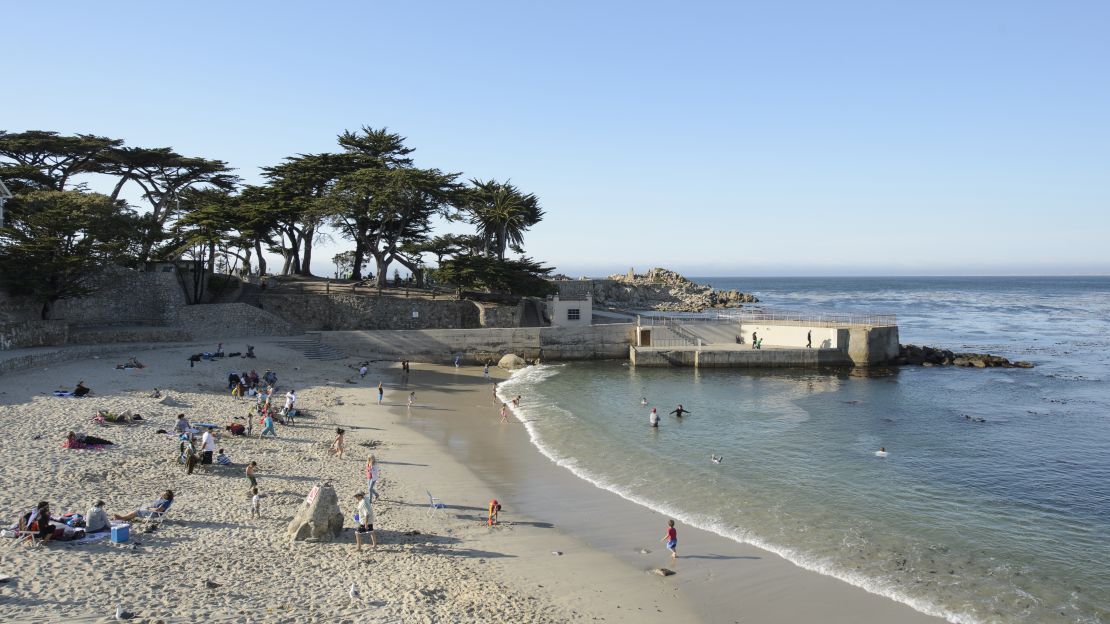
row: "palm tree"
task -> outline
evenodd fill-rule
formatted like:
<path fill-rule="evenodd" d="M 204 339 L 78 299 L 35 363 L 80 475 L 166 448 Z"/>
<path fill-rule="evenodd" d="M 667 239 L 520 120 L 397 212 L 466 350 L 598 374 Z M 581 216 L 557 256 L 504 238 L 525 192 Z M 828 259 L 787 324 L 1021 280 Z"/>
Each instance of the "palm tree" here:
<path fill-rule="evenodd" d="M 484 181 L 473 179 L 467 208 L 471 213 L 471 222 L 477 226 L 478 233 L 483 245 L 483 254 L 488 255 L 492 252 L 500 260 L 504 260 L 506 249 L 522 247 L 524 232 L 541 220 L 544 214 L 534 193 L 524 194 L 509 182 L 501 183 L 494 180 Z"/>

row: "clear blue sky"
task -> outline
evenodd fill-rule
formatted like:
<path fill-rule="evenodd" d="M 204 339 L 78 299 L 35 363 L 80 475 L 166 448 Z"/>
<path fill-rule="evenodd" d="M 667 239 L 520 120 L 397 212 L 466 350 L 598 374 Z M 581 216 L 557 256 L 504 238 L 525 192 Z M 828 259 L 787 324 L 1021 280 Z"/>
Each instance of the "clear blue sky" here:
<path fill-rule="evenodd" d="M 94 133 L 229 161 L 247 181 L 258 181 L 258 169 L 293 153 L 332 150 L 336 133 L 362 125 L 385 126 L 408 137 L 419 165 L 511 181 L 540 197 L 548 217 L 525 239 L 529 254 L 575 276 L 660 265 L 699 275 L 949 274 L 1110 273 L 1110 2 L 1008 2 L 548 2 L 152 3 L 16 3 L 3 10 L 4 81 L 0 85 L 0 129 Z M 329 273 L 337 243 L 318 253 L 317 273 Z"/>

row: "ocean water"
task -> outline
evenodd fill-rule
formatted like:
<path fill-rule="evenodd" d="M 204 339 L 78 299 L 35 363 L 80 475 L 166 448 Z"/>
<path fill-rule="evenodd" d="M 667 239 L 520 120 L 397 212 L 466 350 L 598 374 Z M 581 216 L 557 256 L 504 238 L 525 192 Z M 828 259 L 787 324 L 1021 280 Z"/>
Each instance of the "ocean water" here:
<path fill-rule="evenodd" d="M 539 449 L 554 461 L 595 484 L 695 526 L 772 550 L 799 564 L 958 622 L 1110 622 L 1110 285 L 1110 278 L 714 278 L 698 280 L 758 294 L 764 306 L 782 310 L 897 313 L 903 342 L 985 352 L 1035 362 L 1035 370 L 907 368 L 869 372 L 636 369 L 618 361 L 532 366 L 501 385 L 501 396 L 525 396 L 518 413 Z M 659 430 L 649 429 L 643 396 L 664 415 Z M 682 419 L 667 415 L 680 402 L 693 413 Z M 725 456 L 720 465 L 710 462 L 710 453 Z M 874 454 L 881 446 L 889 452 L 884 459 Z"/>

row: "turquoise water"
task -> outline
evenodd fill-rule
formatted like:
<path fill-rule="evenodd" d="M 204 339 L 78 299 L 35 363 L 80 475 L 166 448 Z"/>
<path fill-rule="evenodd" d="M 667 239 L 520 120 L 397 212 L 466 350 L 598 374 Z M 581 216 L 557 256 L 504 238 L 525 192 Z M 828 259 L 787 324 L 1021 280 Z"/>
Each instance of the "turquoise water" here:
<path fill-rule="evenodd" d="M 501 386 L 502 396 L 525 396 L 518 413 L 543 453 L 591 482 L 691 524 L 770 549 L 807 568 L 826 573 L 957 622 L 1101 622 L 1110 619 L 1110 403 L 1105 380 L 1110 378 L 1110 279 L 1078 279 L 716 280 L 715 287 L 753 291 L 775 308 L 897 313 L 904 341 L 986 351 L 1038 363 L 1034 370 L 987 370 L 908 368 L 855 375 L 844 372 L 635 369 L 617 361 L 528 368 Z M 641 395 L 664 414 L 680 403 L 694 413 L 681 420 L 665 415 L 659 430 L 650 430 Z M 886 459 L 874 455 L 881 445 L 890 452 Z M 710 453 L 725 456 L 721 464 L 710 462 Z"/>

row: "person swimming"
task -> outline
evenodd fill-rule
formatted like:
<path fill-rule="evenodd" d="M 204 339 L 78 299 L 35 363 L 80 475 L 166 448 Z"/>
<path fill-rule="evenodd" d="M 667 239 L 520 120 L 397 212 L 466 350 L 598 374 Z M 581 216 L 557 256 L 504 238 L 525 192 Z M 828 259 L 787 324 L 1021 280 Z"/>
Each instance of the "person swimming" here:
<path fill-rule="evenodd" d="M 646 397 L 642 397 L 641 400 L 640 404 L 645 407 L 648 403 Z"/>
<path fill-rule="evenodd" d="M 885 447 L 881 447 L 880 450 L 875 452 L 876 457 L 880 457 L 884 458 L 887 457 L 887 452 L 885 449 Z"/>

